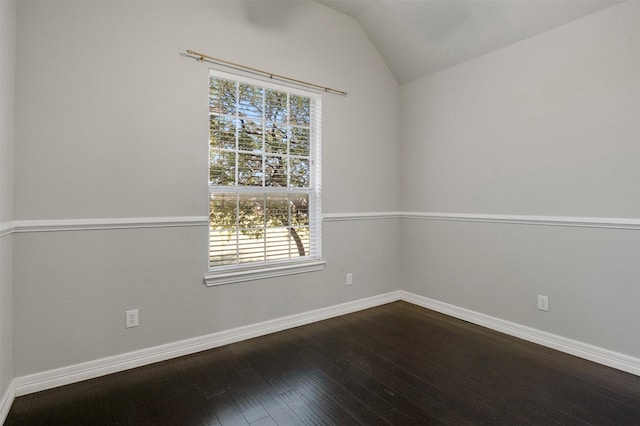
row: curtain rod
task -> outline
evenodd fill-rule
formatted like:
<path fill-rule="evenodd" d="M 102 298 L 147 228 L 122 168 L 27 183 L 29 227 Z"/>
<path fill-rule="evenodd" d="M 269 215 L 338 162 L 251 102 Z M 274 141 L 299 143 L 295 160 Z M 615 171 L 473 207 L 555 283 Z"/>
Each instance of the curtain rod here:
<path fill-rule="evenodd" d="M 200 62 L 208 62 L 233 68 L 270 78 L 292 83 L 299 85 L 308 87 L 328 93 L 337 94 L 343 96 L 347 96 L 347 92 L 342 91 L 296 79 L 254 68 L 220 59 L 191 50 L 186 50 L 183 56 L 193 58 Z"/>

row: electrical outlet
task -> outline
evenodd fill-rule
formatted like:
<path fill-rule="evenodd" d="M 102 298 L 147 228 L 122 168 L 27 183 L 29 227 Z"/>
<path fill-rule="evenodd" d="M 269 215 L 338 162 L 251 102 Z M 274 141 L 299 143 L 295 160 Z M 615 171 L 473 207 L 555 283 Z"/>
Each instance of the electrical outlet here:
<path fill-rule="evenodd" d="M 538 309 L 544 311 L 549 311 L 549 304 L 548 297 L 543 295 L 538 295 Z"/>
<path fill-rule="evenodd" d="M 128 328 L 137 327 L 139 324 L 138 309 L 134 309 L 136 310 L 130 310 L 126 311 L 126 328 Z"/>
<path fill-rule="evenodd" d="M 352 273 L 347 273 L 346 276 L 346 285 L 352 285 L 353 281 L 353 278 Z"/>

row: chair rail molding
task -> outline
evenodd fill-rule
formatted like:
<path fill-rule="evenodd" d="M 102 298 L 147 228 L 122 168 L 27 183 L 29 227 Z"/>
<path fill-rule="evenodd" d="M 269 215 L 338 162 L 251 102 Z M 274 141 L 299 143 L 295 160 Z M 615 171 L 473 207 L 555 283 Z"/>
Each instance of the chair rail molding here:
<path fill-rule="evenodd" d="M 408 212 L 399 211 L 395 212 L 373 212 L 351 213 L 327 213 L 323 215 L 323 221 L 330 222 L 350 221 L 380 219 L 401 219 L 445 221 L 476 222 L 527 225 L 575 227 L 617 229 L 640 230 L 640 218 L 585 217 L 561 216 L 527 215 L 497 214 L 454 213 L 440 212 Z"/>
<path fill-rule="evenodd" d="M 401 219 L 493 223 L 527 225 L 594 228 L 640 230 L 640 218 L 584 217 L 527 215 L 491 214 L 389 211 L 390 212 L 360 212 L 324 213 L 321 219 L 326 223 L 371 220 Z M 208 226 L 208 216 L 177 216 L 175 217 L 151 217 L 105 218 L 56 219 L 38 219 L 16 220 L 0 224 L 0 237 L 15 233 L 93 230 L 181 227 L 200 226 Z"/>
<path fill-rule="evenodd" d="M 204 226 L 208 225 L 208 216 L 184 216 L 182 217 L 145 217 L 123 218 L 84 218 L 80 219 L 24 220 L 15 220 L 6 229 L 5 233 L 21 233 L 44 232 L 88 230 L 124 229 L 145 228 L 187 227 L 194 226 Z"/>

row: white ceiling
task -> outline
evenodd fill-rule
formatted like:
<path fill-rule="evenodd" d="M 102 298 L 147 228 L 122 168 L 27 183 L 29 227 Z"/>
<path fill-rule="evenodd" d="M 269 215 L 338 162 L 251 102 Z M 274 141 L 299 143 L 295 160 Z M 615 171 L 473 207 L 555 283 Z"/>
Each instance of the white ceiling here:
<path fill-rule="evenodd" d="M 397 79 L 401 84 L 456 65 L 562 25 L 620 2 L 622 0 L 315 0 L 329 7 L 351 16 L 359 23 L 378 50 Z"/>

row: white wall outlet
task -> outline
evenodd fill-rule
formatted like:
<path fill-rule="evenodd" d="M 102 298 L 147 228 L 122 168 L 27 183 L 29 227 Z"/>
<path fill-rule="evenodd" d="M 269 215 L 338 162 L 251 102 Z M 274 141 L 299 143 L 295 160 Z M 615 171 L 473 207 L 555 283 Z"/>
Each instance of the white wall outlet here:
<path fill-rule="evenodd" d="M 540 295 L 538 295 L 538 309 L 544 311 L 549 311 L 549 305 L 548 296 Z"/>
<path fill-rule="evenodd" d="M 139 324 L 138 309 L 134 309 L 136 310 L 130 310 L 126 311 L 126 328 L 130 328 L 138 326 Z"/>
<path fill-rule="evenodd" d="M 346 285 L 352 285 L 353 281 L 353 277 L 352 273 L 347 273 L 346 276 Z"/>

